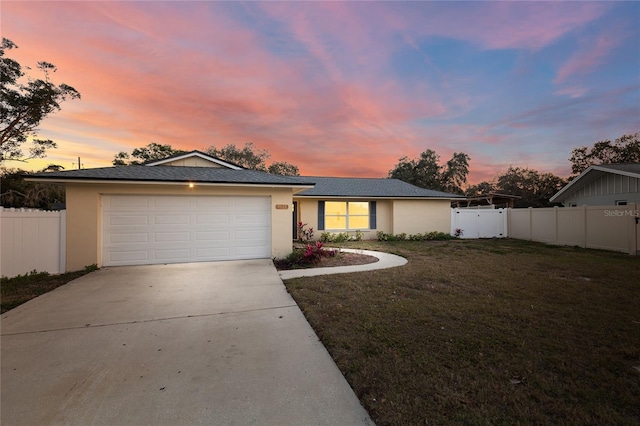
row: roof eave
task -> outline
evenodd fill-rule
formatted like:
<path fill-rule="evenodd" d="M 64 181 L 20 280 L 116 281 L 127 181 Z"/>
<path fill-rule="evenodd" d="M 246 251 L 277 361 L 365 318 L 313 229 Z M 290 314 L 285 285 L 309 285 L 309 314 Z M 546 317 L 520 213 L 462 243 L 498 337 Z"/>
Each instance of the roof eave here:
<path fill-rule="evenodd" d="M 619 170 L 614 168 L 606 167 L 606 165 L 594 165 L 592 166 L 591 166 L 594 170 L 598 170 L 604 172 L 612 173 L 635 178 L 640 178 L 640 174 L 639 173 L 631 172 L 623 170 Z"/>
<path fill-rule="evenodd" d="M 590 166 L 579 175 L 561 189 L 548 200 L 551 202 L 561 202 L 561 197 L 581 179 L 587 174 L 592 171 L 594 166 Z"/>
<path fill-rule="evenodd" d="M 426 196 L 389 196 L 367 195 L 310 195 L 296 194 L 295 197 L 297 198 L 316 199 L 410 199 L 433 200 L 455 200 L 466 199 L 463 197 L 448 197 Z"/>
<path fill-rule="evenodd" d="M 203 186 L 240 186 L 263 187 L 271 187 L 294 188 L 303 190 L 313 188 L 315 185 L 308 183 L 294 183 L 290 184 L 286 183 L 250 182 L 232 182 L 228 181 L 212 182 L 206 182 L 195 180 L 176 180 L 172 181 L 160 180 L 137 180 L 115 179 L 76 178 L 55 178 L 33 177 L 25 177 L 25 181 L 35 182 L 58 183 L 106 184 L 120 184 L 165 185 L 180 185 L 191 184 Z"/>

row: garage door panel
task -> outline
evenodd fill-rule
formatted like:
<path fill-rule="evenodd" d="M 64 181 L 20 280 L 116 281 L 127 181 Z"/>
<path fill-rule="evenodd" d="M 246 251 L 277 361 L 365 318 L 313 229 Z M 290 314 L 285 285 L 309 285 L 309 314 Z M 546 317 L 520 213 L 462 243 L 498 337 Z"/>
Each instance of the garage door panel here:
<path fill-rule="evenodd" d="M 269 258 L 271 254 L 271 201 L 269 197 L 238 197 L 156 196 L 103 196 L 103 262 L 104 266 L 136 264 L 163 263 L 260 258 Z"/>
<path fill-rule="evenodd" d="M 145 215 L 119 215 L 117 216 L 109 216 L 109 225 L 117 226 L 128 225 L 149 225 L 149 217 Z"/>
<path fill-rule="evenodd" d="M 187 225 L 191 223 L 189 215 L 154 215 L 154 223 L 160 225 Z"/>
<path fill-rule="evenodd" d="M 116 198 L 112 197 L 108 201 L 108 207 L 120 208 L 125 207 L 129 208 L 142 207 L 148 208 L 152 200 L 147 198 L 135 197 L 120 197 Z"/>
<path fill-rule="evenodd" d="M 154 196 L 151 203 L 156 209 L 168 209 L 180 211 L 183 211 L 186 205 L 193 202 L 193 199 L 186 199 L 190 197 L 174 196 Z"/>
<path fill-rule="evenodd" d="M 226 242 L 230 241 L 230 231 L 211 231 L 209 232 L 196 232 L 195 237 L 196 241 L 213 241 Z"/>
<path fill-rule="evenodd" d="M 129 251 L 115 252 L 111 253 L 109 257 L 110 261 L 116 264 L 123 262 L 138 262 L 136 263 L 126 263 L 129 264 L 134 264 L 147 263 L 149 260 L 149 253 L 146 251 L 137 251 L 127 250 Z"/>
<path fill-rule="evenodd" d="M 231 208 L 232 200 L 227 197 L 218 197 L 218 199 L 214 199 L 210 197 L 200 197 L 195 200 L 195 208 L 198 210 L 229 211 Z"/>
<path fill-rule="evenodd" d="M 259 247 L 236 247 L 235 252 L 237 257 L 240 258 L 253 258 L 261 253 L 261 248 Z"/>
<path fill-rule="evenodd" d="M 210 248 L 196 249 L 196 255 L 197 259 L 203 259 L 220 260 L 229 258 L 231 256 L 231 252 L 229 248 L 225 247 L 220 247 L 216 248 Z"/>
<path fill-rule="evenodd" d="M 266 219 L 263 214 L 259 215 L 257 214 L 253 215 L 240 214 L 233 216 L 233 221 L 236 225 L 259 226 L 267 226 L 269 221 L 267 217 Z"/>
<path fill-rule="evenodd" d="M 269 211 L 271 206 L 268 198 L 263 198 L 259 200 L 248 197 L 245 198 L 241 197 L 235 198 L 230 198 L 230 205 L 233 210 L 242 210 L 265 211 Z"/>
<path fill-rule="evenodd" d="M 169 233 L 163 232 L 155 232 L 154 235 L 154 242 L 187 242 L 191 240 L 190 232 L 173 232 Z"/>
<path fill-rule="evenodd" d="M 110 234 L 108 238 L 109 238 L 109 243 L 116 244 L 145 243 L 149 242 L 149 235 L 146 233 L 129 233 L 125 234 Z"/>
<path fill-rule="evenodd" d="M 245 241 L 254 241 L 264 243 L 268 240 L 268 234 L 262 230 L 258 228 L 251 230 L 237 230 L 233 233 L 236 240 Z"/>
<path fill-rule="evenodd" d="M 191 257 L 191 248 L 185 248 L 183 249 L 155 249 L 154 252 L 156 260 L 160 260 L 164 261 L 168 260 L 177 261 L 188 261 Z"/>
<path fill-rule="evenodd" d="M 199 225 L 214 224 L 227 224 L 231 221 L 228 215 L 217 214 L 207 215 L 202 215 L 200 214 L 195 216 L 195 223 Z"/>

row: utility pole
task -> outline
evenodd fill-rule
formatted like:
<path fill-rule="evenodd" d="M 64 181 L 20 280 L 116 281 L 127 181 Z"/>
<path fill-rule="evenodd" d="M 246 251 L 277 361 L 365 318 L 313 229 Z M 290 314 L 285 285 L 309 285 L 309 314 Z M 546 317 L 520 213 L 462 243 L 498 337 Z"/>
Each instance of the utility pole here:
<path fill-rule="evenodd" d="M 82 167 L 81 161 L 81 157 L 78 157 L 78 163 L 77 161 L 78 166 L 78 170 L 80 170 Z M 74 161 L 72 164 L 72 166 L 76 164 Z"/>

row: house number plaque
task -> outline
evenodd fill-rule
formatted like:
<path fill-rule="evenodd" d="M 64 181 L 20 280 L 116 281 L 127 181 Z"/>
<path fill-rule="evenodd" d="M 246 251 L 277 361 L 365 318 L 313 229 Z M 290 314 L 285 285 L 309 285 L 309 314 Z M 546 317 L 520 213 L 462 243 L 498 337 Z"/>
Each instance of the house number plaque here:
<path fill-rule="evenodd" d="M 289 206 L 286 204 L 276 204 L 275 207 L 276 209 L 283 210 L 287 210 Z"/>

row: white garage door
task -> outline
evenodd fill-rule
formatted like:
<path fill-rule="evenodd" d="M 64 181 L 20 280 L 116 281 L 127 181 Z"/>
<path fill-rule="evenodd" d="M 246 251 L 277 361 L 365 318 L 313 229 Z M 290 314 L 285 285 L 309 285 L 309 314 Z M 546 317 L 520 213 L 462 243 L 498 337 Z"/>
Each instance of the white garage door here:
<path fill-rule="evenodd" d="M 102 199 L 102 224 L 103 266 L 194 262 L 205 261 L 266 258 L 271 257 L 271 236 L 270 197 L 180 196 L 146 196 L 104 195 Z"/>

